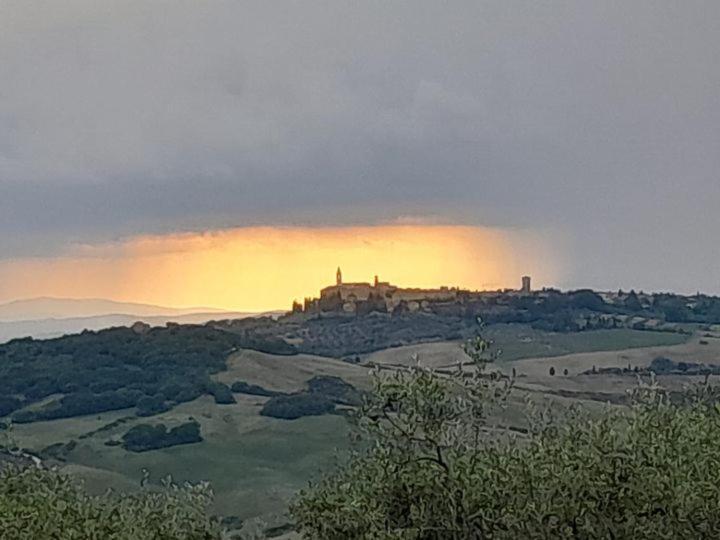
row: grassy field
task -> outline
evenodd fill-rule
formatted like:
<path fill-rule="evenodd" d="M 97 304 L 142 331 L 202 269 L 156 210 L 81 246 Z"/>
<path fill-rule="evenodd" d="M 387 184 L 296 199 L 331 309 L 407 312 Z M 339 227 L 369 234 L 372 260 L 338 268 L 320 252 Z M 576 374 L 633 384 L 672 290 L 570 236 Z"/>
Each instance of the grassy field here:
<path fill-rule="evenodd" d="M 327 375 L 340 377 L 350 383 L 359 386 L 366 384 L 368 370 L 361 366 L 329 358 L 303 354 L 292 356 L 279 356 L 248 350 L 244 350 L 230 356 L 227 362 L 227 370 L 218 374 L 215 378 L 229 385 L 238 380 L 251 382 L 272 390 L 290 392 L 303 389 L 307 381 L 316 375 Z"/>
<path fill-rule="evenodd" d="M 260 517 L 270 526 L 285 523 L 284 513 L 291 497 L 310 480 L 333 465 L 336 456 L 348 448 L 348 425 L 344 417 L 331 415 L 287 421 L 259 416 L 259 411 L 266 398 L 236 394 L 237 404 L 219 405 L 206 396 L 152 418 L 135 418 L 132 410 L 117 411 L 96 415 L 14 426 L 12 436 L 20 446 L 37 451 L 51 444 L 76 440 L 78 445 L 68 455 L 65 470 L 85 480 L 89 489 L 96 492 L 112 487 L 121 490 L 138 489 L 143 469 L 148 469 L 153 483 L 170 474 L 176 482 L 209 480 L 216 493 L 215 512 L 247 519 Z M 520 324 L 489 327 L 487 334 L 504 352 L 499 368 L 509 373 L 514 367 L 519 375 L 517 392 L 508 408 L 504 421 L 522 424 L 522 400 L 525 395 L 563 405 L 581 402 L 594 409 L 603 406 L 591 393 L 623 393 L 635 383 L 632 377 L 593 377 L 580 374 L 593 366 L 647 365 L 655 356 L 664 355 L 674 359 L 712 363 L 720 362 L 720 342 L 719 338 L 622 330 L 597 331 L 574 334 L 541 333 Z M 460 342 L 442 342 L 390 349 L 362 357 L 365 366 L 310 355 L 278 356 L 250 351 L 240 351 L 229 358 L 227 371 L 217 375 L 218 380 L 228 383 L 241 380 L 286 392 L 301 390 L 312 376 L 321 374 L 338 376 L 360 387 L 369 386 L 368 362 L 387 365 L 410 364 L 416 354 L 421 364 L 437 367 L 455 364 L 464 357 Z M 130 427 L 139 423 L 164 423 L 170 427 L 185 422 L 191 417 L 200 422 L 204 442 L 137 454 L 103 444 L 109 439 L 121 437 Z M 84 435 L 124 417 L 129 419 L 119 426 L 82 439 Z M 576 398 L 558 395 L 562 391 L 578 393 Z M 556 377 L 549 376 L 550 365 L 556 368 Z M 566 367 L 569 376 L 561 376 Z M 669 379 L 669 385 L 680 383 Z"/>
<path fill-rule="evenodd" d="M 255 429 L 222 437 L 207 435 L 205 441 L 196 445 L 181 446 L 137 454 L 126 452 L 119 447 L 105 448 L 92 443 L 81 445 L 70 455 L 69 459 L 102 471 L 109 471 L 137 481 L 142 477 L 142 469 L 150 470 L 152 482 L 169 475 L 177 482 L 210 480 L 216 495 L 215 511 L 224 515 L 235 515 L 244 519 L 261 515 L 268 521 L 280 520 L 289 500 L 295 492 L 332 463 L 336 448 L 343 449 L 347 444 L 347 427 L 344 419 L 334 416 L 297 419 L 291 422 L 271 419 Z"/>
<path fill-rule="evenodd" d="M 616 351 L 637 348 L 658 347 L 682 344 L 688 341 L 691 336 L 679 334 L 624 329 L 602 330 L 574 333 L 557 333 L 535 330 L 526 325 L 510 324 L 489 326 L 483 331 L 483 335 L 494 342 L 495 348 L 502 350 L 501 363 L 529 358 L 543 358 L 598 351 Z M 363 361 L 379 364 L 408 365 L 414 362 L 415 355 L 422 365 L 437 368 L 446 367 L 467 359 L 462 350 L 463 342 L 442 342 L 407 346 L 380 351 L 364 356 Z"/>
<path fill-rule="evenodd" d="M 118 411 L 97 416 L 68 419 L 15 426 L 12 437 L 22 446 L 36 450 L 57 442 L 77 441 L 77 447 L 68 454 L 65 470 L 83 479 L 91 492 L 102 492 L 110 487 L 124 491 L 139 489 L 144 468 L 149 471 L 151 483 L 159 483 L 162 478 L 170 476 L 177 482 L 210 481 L 216 495 L 215 511 L 222 515 L 233 515 L 244 519 L 260 517 L 269 524 L 281 524 L 285 519 L 283 514 L 292 495 L 333 464 L 337 453 L 348 448 L 348 426 L 344 417 L 329 415 L 288 421 L 258 416 L 257 411 L 264 399 L 238 395 L 238 404 L 219 406 L 206 397 L 182 405 L 174 410 L 152 418 L 135 419 L 116 428 L 83 440 L 78 440 L 78 436 L 127 415 L 133 411 Z M 109 447 L 104 444 L 108 439 L 119 437 L 132 426 L 144 422 L 163 422 L 170 427 L 191 417 L 200 421 L 204 442 L 141 453 L 128 452 L 119 447 Z"/>
<path fill-rule="evenodd" d="M 555 333 L 538 331 L 524 325 L 496 325 L 488 328 L 486 333 L 488 338 L 493 340 L 502 351 L 502 360 L 507 361 L 536 357 L 552 357 L 585 352 L 625 350 L 626 349 L 684 344 L 690 336 L 681 334 L 622 329 L 597 330 L 573 333 Z"/>
<path fill-rule="evenodd" d="M 211 397 L 205 396 L 151 418 L 136 418 L 132 409 L 93 415 L 13 426 L 12 437 L 21 447 L 36 451 L 59 442 L 77 441 L 77 447 L 67 454 L 65 470 L 83 479 L 90 491 L 98 493 L 110 487 L 124 491 L 139 489 L 144 469 L 150 472 L 150 483 L 158 483 L 167 475 L 177 482 L 210 481 L 216 496 L 215 511 L 220 514 L 237 516 L 242 519 L 261 518 L 270 526 L 286 522 L 284 514 L 291 496 L 334 464 L 337 455 L 348 449 L 348 424 L 342 416 L 329 415 L 288 421 L 260 416 L 258 412 L 267 398 L 235 394 L 237 404 L 217 405 Z M 228 370 L 217 375 L 217 379 L 227 383 L 244 380 L 276 390 L 290 392 L 302 389 L 308 380 L 317 375 L 336 375 L 358 386 L 368 386 L 368 368 L 335 360 L 305 355 L 277 356 L 251 351 L 241 351 L 228 358 Z M 104 445 L 107 440 L 120 438 L 131 427 L 140 423 L 163 423 L 170 427 L 186 422 L 190 417 L 200 422 L 204 442 L 141 453 L 128 452 L 121 448 Z M 80 437 L 120 419 L 128 419 L 121 425 L 85 438 Z"/>

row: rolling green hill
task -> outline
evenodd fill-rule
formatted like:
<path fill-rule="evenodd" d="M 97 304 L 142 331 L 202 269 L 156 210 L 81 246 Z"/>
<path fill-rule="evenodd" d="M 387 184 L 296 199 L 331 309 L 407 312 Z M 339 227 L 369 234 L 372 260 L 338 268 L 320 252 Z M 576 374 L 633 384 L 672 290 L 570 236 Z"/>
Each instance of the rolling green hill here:
<path fill-rule="evenodd" d="M 259 413 L 269 397 L 233 393 L 234 403 L 219 403 L 208 391 L 149 416 L 137 416 L 137 409 L 130 407 L 12 425 L 9 437 L 19 446 L 39 454 L 55 444 L 50 462 L 58 463 L 64 470 L 85 480 L 89 490 L 99 492 L 111 487 L 125 491 L 139 490 L 144 470 L 149 471 L 151 484 L 170 474 L 177 481 L 209 480 L 216 493 L 215 512 L 245 520 L 260 518 L 269 526 L 282 525 L 286 519 L 284 512 L 294 493 L 333 464 L 349 448 L 349 425 L 341 413 L 285 420 L 263 416 Z M 487 333 L 506 353 L 497 367 L 509 375 L 513 367 L 518 371 L 518 390 L 501 422 L 522 425 L 521 403 L 525 395 L 562 404 L 581 402 L 600 408 L 604 392 L 622 394 L 634 379 L 593 378 L 579 374 L 593 365 L 620 365 L 648 363 L 660 353 L 676 358 L 701 356 L 707 361 L 720 351 L 720 339 L 701 338 L 684 335 L 619 329 L 567 334 L 538 331 L 524 325 L 496 325 L 487 328 Z M 134 362 L 154 360 L 185 369 L 201 356 L 179 356 L 170 361 L 171 353 L 146 353 L 164 342 L 173 344 L 167 351 L 185 350 L 185 354 L 207 354 L 217 342 L 207 336 L 223 336 L 211 369 L 179 372 L 191 383 L 200 377 L 205 385 L 220 383 L 229 388 L 237 380 L 275 392 L 294 393 L 303 391 L 311 379 L 319 375 L 337 377 L 361 389 L 369 388 L 369 365 L 383 365 L 389 368 L 417 361 L 427 366 L 444 367 L 466 359 L 458 341 L 425 343 L 387 349 L 361 356 L 359 364 L 307 354 L 280 355 L 243 348 L 233 351 L 224 340 L 226 332 L 195 328 L 176 343 L 166 329 L 154 337 L 145 328 L 140 335 L 126 329 L 108 332 L 120 345 L 113 358 L 126 360 L 128 369 Z M 203 442 L 138 453 L 105 444 L 120 438 L 135 425 L 146 424 L 175 427 L 192 420 L 199 423 Z M 41 361 L 58 361 L 72 367 L 72 343 L 87 351 L 97 333 L 75 337 L 68 341 L 26 342 L 12 354 L 5 353 L 3 369 L 17 369 L 21 362 L 17 350 L 33 351 L 33 343 L 56 348 L 57 355 Z M 49 394 L 23 407 L 40 411 L 65 396 L 62 392 Z M 41 353 L 32 356 L 28 366 L 40 361 Z M 552 365 L 559 375 L 551 377 L 547 372 Z M 571 371 L 567 377 L 561 374 L 566 366 Z"/>

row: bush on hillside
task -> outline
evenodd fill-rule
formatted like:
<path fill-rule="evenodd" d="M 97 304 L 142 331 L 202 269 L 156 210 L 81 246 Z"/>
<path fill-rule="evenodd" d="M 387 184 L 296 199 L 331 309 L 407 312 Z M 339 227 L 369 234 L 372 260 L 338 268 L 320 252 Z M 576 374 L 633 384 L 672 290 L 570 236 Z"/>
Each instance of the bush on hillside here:
<path fill-rule="evenodd" d="M 127 450 L 135 452 L 141 452 L 174 446 L 199 442 L 203 440 L 200 433 L 200 424 L 196 421 L 190 421 L 174 428 L 168 430 L 164 424 L 151 425 L 147 424 L 139 424 L 130 429 L 122 438 L 122 446 Z"/>
<path fill-rule="evenodd" d="M 360 405 L 362 401 L 362 395 L 355 387 L 337 376 L 318 375 L 309 380 L 307 383 L 309 393 L 318 394 L 324 396 L 335 403 L 347 405 Z"/>
<path fill-rule="evenodd" d="M 219 525 L 208 516 L 207 510 L 213 496 L 206 485 L 178 487 L 166 483 L 165 489 L 155 492 L 145 492 L 130 496 L 107 495 L 95 497 L 87 495 L 80 484 L 54 471 L 32 467 L 21 469 L 10 465 L 0 469 L 0 537 L 15 540 L 34 540 L 48 538 L 59 540 L 154 540 L 158 539 L 187 540 L 218 540 L 222 537 Z"/>
<path fill-rule="evenodd" d="M 305 416 L 313 416 L 327 414 L 333 412 L 335 408 L 334 402 L 322 395 L 304 392 L 300 393 L 274 396 L 266 402 L 260 412 L 260 415 L 283 419 L 296 419 Z"/>
<path fill-rule="evenodd" d="M 662 374 L 670 372 L 676 369 L 676 363 L 672 360 L 665 357 L 661 356 L 654 358 L 650 364 L 648 369 L 652 371 L 657 374 Z"/>
<path fill-rule="evenodd" d="M 137 396 L 143 393 L 134 394 L 123 390 L 119 391 L 109 391 L 98 394 L 84 391 L 64 396 L 58 400 L 53 401 L 43 408 L 34 411 L 24 410 L 14 414 L 12 419 L 16 423 L 25 423 L 43 420 L 50 420 L 98 413 L 122 409 L 134 406 L 137 401 Z"/>
<path fill-rule="evenodd" d="M 560 423 L 541 413 L 528 434 L 490 437 L 488 417 L 494 406 L 501 406 L 512 388 L 512 381 L 491 379 L 480 371 L 472 377 L 444 377 L 417 367 L 401 373 L 377 379 L 374 397 L 359 411 L 358 423 L 367 445 L 335 473 L 301 493 L 292 509 L 299 530 L 308 537 L 321 539 L 352 538 L 426 539 L 445 538 L 547 538 L 624 539 L 687 538 L 708 539 L 720 537 L 720 429 L 720 389 L 705 386 L 680 401 L 655 386 L 640 386 L 634 393 L 632 407 L 592 417 L 577 410 Z"/>
<path fill-rule="evenodd" d="M 283 393 L 279 392 L 268 390 L 258 385 L 250 384 L 244 381 L 237 381 L 232 384 L 231 388 L 232 392 L 265 397 L 270 397 L 282 394 Z"/>
<path fill-rule="evenodd" d="M 137 416 L 144 417 L 150 416 L 162 413 L 170 409 L 169 405 L 165 402 L 165 396 L 161 394 L 156 394 L 152 396 L 144 396 L 137 400 L 136 408 L 137 406 L 136 414 Z"/>
<path fill-rule="evenodd" d="M 212 395 L 214 399 L 216 404 L 230 404 L 237 403 L 235 399 L 230 388 L 226 385 L 222 383 L 218 382 L 212 382 L 208 387 L 208 392 Z"/>
<path fill-rule="evenodd" d="M 5 416 L 21 408 L 22 404 L 21 400 L 14 397 L 0 396 L 0 417 Z"/>
<path fill-rule="evenodd" d="M 184 325 L 166 328 L 152 328 L 138 332 L 131 328 L 113 328 L 47 340 L 22 339 L 0 344 L 0 416 L 17 413 L 17 423 L 72 417 L 132 407 L 136 407 L 141 416 L 154 414 L 179 403 L 193 400 L 204 394 L 212 393 L 218 403 L 232 403 L 231 392 L 214 384 L 211 376 L 226 369 L 226 356 L 239 349 L 248 348 L 279 354 L 297 354 L 294 347 L 272 333 L 278 323 L 270 319 L 237 323 L 254 326 L 241 332 L 229 332 L 212 326 Z M 33 412 L 18 410 L 55 394 L 63 394 L 46 406 Z M 158 403 L 158 395 L 164 396 L 164 405 Z M 22 401 L 11 396 L 22 396 Z"/>

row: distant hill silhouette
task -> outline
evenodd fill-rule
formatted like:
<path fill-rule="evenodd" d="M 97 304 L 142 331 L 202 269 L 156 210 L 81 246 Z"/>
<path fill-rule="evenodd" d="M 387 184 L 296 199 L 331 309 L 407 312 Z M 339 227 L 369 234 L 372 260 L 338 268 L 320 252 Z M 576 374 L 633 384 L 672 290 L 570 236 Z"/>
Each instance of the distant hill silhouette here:
<path fill-rule="evenodd" d="M 76 318 L 83 317 L 94 317 L 106 315 L 169 316 L 176 316 L 197 313 L 220 313 L 228 310 L 204 307 L 176 308 L 139 303 L 121 302 L 105 299 L 85 299 L 40 297 L 36 298 L 18 300 L 11 302 L 0 304 L 0 322 L 31 320 Z"/>
<path fill-rule="evenodd" d="M 238 319 L 259 314 L 254 312 L 238 312 L 206 307 L 186 308 L 175 308 L 138 303 L 118 302 L 105 299 L 80 299 L 44 297 L 14 301 L 0 305 L 0 343 L 19 337 L 50 338 L 80 332 L 84 330 L 97 330 L 117 326 L 129 326 L 135 322 L 142 321 L 154 326 L 162 326 L 169 322 L 184 324 L 201 324 L 211 320 Z"/>

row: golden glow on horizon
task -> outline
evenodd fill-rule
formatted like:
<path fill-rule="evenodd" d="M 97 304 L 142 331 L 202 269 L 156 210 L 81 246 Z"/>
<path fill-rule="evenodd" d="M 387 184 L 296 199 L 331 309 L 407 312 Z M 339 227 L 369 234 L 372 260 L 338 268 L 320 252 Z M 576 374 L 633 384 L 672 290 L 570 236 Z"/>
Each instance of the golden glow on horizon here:
<path fill-rule="evenodd" d="M 120 243 L 81 247 L 68 256 L 42 259 L 22 259 L 0 263 L 0 301 L 39 296 L 98 298 L 149 303 L 174 307 L 204 306 L 243 311 L 258 311 L 288 308 L 292 300 L 317 295 L 320 288 L 334 283 L 336 267 L 341 266 L 345 281 L 371 281 L 376 273 L 381 280 L 405 287 L 459 286 L 472 289 L 519 288 L 520 276 L 529 272 L 537 283 L 551 283 L 558 278 L 555 257 L 549 254 L 550 240 L 536 234 L 466 226 L 393 225 L 336 228 L 272 227 L 250 227 L 205 233 L 139 237 Z"/>

